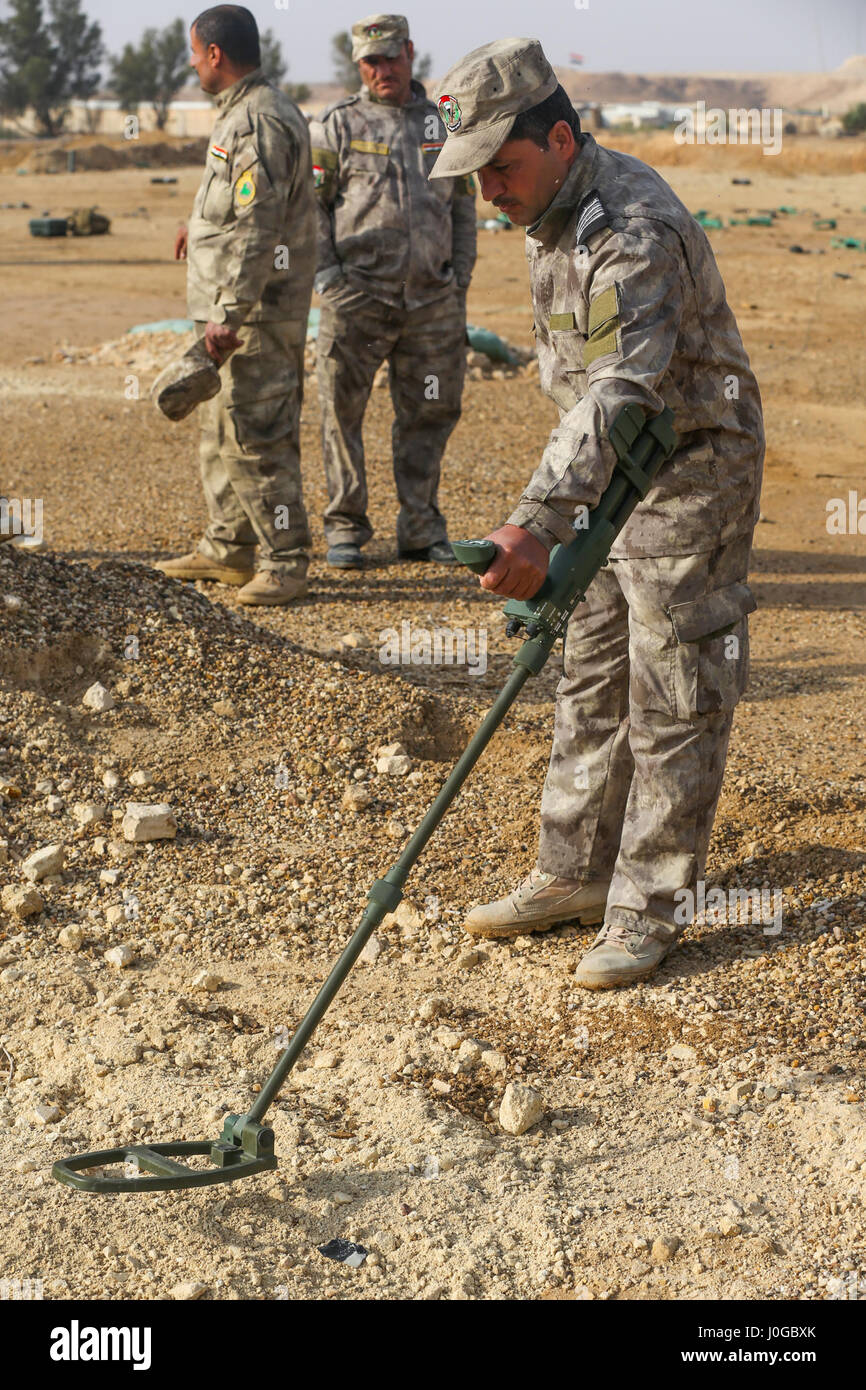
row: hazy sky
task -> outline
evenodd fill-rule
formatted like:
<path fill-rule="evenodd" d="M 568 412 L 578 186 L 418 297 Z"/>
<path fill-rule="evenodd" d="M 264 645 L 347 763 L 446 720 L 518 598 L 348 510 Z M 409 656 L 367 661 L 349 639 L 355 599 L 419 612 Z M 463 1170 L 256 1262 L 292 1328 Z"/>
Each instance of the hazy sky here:
<path fill-rule="evenodd" d="M 585 68 L 596 71 L 619 70 L 628 72 L 813 71 L 830 70 L 852 54 L 866 52 L 866 0 L 531 0 L 409 0 L 403 5 L 418 51 L 432 53 L 434 75 L 441 76 L 460 55 L 497 37 L 526 35 L 539 38 L 553 64 L 567 64 L 571 52 L 583 54 Z M 280 38 L 293 80 L 321 81 L 331 79 L 330 37 L 367 14 L 353 0 L 250 0 L 261 29 L 270 28 Z M 200 7 L 184 10 L 177 0 L 148 0 L 145 5 L 118 4 L 116 0 L 83 0 L 84 10 L 101 22 L 109 49 L 114 52 L 148 25 L 164 25 L 180 15 L 188 23 Z M 5 0 L 0 0 L 0 14 L 6 14 Z"/>

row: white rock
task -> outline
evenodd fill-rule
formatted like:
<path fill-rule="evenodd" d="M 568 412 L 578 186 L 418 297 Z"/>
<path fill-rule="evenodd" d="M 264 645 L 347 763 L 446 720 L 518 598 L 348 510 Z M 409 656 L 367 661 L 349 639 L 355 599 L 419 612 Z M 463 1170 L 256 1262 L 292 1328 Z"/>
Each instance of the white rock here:
<path fill-rule="evenodd" d="M 58 935 L 59 944 L 65 949 L 73 951 L 79 951 L 84 944 L 85 936 L 84 932 L 80 926 L 76 924 L 71 924 L 62 928 Z"/>
<path fill-rule="evenodd" d="M 378 774 L 392 776 L 404 776 L 411 770 L 411 760 L 402 744 L 398 743 L 391 744 L 382 746 L 376 750 L 376 770 Z"/>
<path fill-rule="evenodd" d="M 354 630 L 340 637 L 340 645 L 345 648 L 354 649 L 364 649 L 372 647 L 373 643 L 368 635 L 358 630 Z"/>
<path fill-rule="evenodd" d="M 463 1040 L 461 1034 L 455 1030 L 447 1027 L 439 1027 L 434 1034 L 435 1039 L 444 1047 L 449 1050 L 456 1051 L 460 1046 Z"/>
<path fill-rule="evenodd" d="M 118 970 L 131 966 L 135 960 L 134 952 L 127 945 L 123 944 L 109 949 L 105 952 L 103 957 L 107 964 Z"/>
<path fill-rule="evenodd" d="M 5 864 L 9 862 L 8 849 L 8 840 L 0 837 L 0 864 Z"/>
<path fill-rule="evenodd" d="M 193 1301 L 201 1298 L 208 1290 L 208 1286 L 204 1283 L 193 1281 L 177 1283 L 171 1290 L 171 1297 L 178 1301 Z"/>
<path fill-rule="evenodd" d="M 192 981 L 191 988 L 195 990 L 203 991 L 213 993 L 218 992 L 223 982 L 222 977 L 205 969 L 203 969 L 196 974 Z"/>
<path fill-rule="evenodd" d="M 505 1073 L 507 1064 L 505 1056 L 500 1052 L 492 1049 L 482 1051 L 480 1060 L 482 1065 L 494 1072 L 499 1073 Z"/>
<path fill-rule="evenodd" d="M 22 919 L 38 914 L 43 910 L 44 904 L 43 898 L 34 887 L 28 886 L 7 885 L 2 890 L 0 901 L 4 910 L 8 913 Z"/>
<path fill-rule="evenodd" d="M 61 1118 L 61 1112 L 57 1106 L 41 1104 L 34 1108 L 33 1115 L 35 1122 L 39 1125 L 43 1127 L 56 1122 Z"/>
<path fill-rule="evenodd" d="M 667 1056 L 674 1060 L 686 1062 L 693 1062 L 697 1060 L 697 1054 L 694 1048 L 686 1044 L 676 1044 L 667 1049 Z"/>
<path fill-rule="evenodd" d="M 123 876 L 123 870 L 116 868 L 101 870 L 99 876 L 99 882 L 104 885 L 115 886 L 120 882 Z"/>
<path fill-rule="evenodd" d="M 342 809 L 353 813 L 366 809 L 372 803 L 372 795 L 364 785 L 355 784 L 346 788 L 341 799 Z"/>
<path fill-rule="evenodd" d="M 383 949 L 382 944 L 378 937 L 374 934 L 369 938 L 361 952 L 359 958 L 363 962 L 370 965 L 375 964 L 381 954 Z"/>
<path fill-rule="evenodd" d="M 20 968 L 11 965 L 0 971 L 0 982 L 5 984 L 10 983 L 14 983 L 23 977 L 24 973 Z"/>
<path fill-rule="evenodd" d="M 99 822 L 107 818 L 107 805 L 93 802 L 78 802 L 72 808 L 72 816 L 78 825 L 85 827 Z"/>
<path fill-rule="evenodd" d="M 469 1070 L 474 1068 L 480 1060 L 482 1055 L 482 1049 L 478 1043 L 470 1039 L 466 1039 L 461 1043 L 457 1054 L 458 1060 L 462 1065 L 464 1069 Z"/>
<path fill-rule="evenodd" d="M 747 1080 L 739 1080 L 725 1092 L 725 1098 L 728 1102 L 739 1104 L 750 1097 L 753 1093 L 755 1089 L 755 1082 Z"/>
<path fill-rule="evenodd" d="M 113 696 L 100 682 L 96 682 L 86 691 L 82 699 L 82 703 L 86 708 L 96 712 L 103 712 L 111 710 L 116 706 Z"/>
<path fill-rule="evenodd" d="M 152 774 L 148 771 L 143 769 L 136 769 L 131 774 L 128 780 L 131 786 L 140 787 L 146 787 L 152 785 L 154 781 Z"/>
<path fill-rule="evenodd" d="M 651 1249 L 651 1258 L 654 1263 L 666 1263 L 672 1260 L 680 1245 L 680 1238 L 675 1235 L 662 1235 L 654 1238 Z"/>
<path fill-rule="evenodd" d="M 121 828 L 124 839 L 129 842 L 144 842 L 164 838 L 175 838 L 178 823 L 171 808 L 167 803 L 151 804 L 127 802 L 126 813 L 123 818 Z"/>
<path fill-rule="evenodd" d="M 49 795 L 46 799 L 46 809 L 49 814 L 57 814 L 63 811 L 64 803 L 63 798 L 57 795 Z"/>
<path fill-rule="evenodd" d="M 544 1113 L 544 1102 L 539 1092 L 522 1082 L 510 1082 L 506 1088 L 499 1110 L 499 1124 L 504 1131 L 516 1135 L 523 1134 L 541 1119 Z"/>
<path fill-rule="evenodd" d="M 61 843 L 51 844 L 33 852 L 22 862 L 21 869 L 24 876 L 34 883 L 38 882 L 50 875 L 59 873 L 63 868 L 65 857 L 65 846 Z"/>
<path fill-rule="evenodd" d="M 337 1053 L 333 1051 L 323 1051 L 317 1055 L 313 1063 L 314 1069 L 322 1070 L 335 1068 L 339 1063 L 339 1057 Z"/>
<path fill-rule="evenodd" d="M 441 996 L 432 995 L 424 998 L 419 1007 L 419 1015 L 422 1020 L 427 1022 L 431 1021 L 442 1013 L 447 1011 L 449 1007 L 449 1001 Z"/>
<path fill-rule="evenodd" d="M 336 1192 L 333 1196 L 332 1201 L 335 1206 L 350 1204 L 354 1199 L 353 1196 L 344 1192 Z"/>
<path fill-rule="evenodd" d="M 102 780 L 103 786 L 107 789 L 112 790 L 118 787 L 121 783 L 121 779 L 118 773 L 112 769 L 108 769 L 103 775 Z"/>

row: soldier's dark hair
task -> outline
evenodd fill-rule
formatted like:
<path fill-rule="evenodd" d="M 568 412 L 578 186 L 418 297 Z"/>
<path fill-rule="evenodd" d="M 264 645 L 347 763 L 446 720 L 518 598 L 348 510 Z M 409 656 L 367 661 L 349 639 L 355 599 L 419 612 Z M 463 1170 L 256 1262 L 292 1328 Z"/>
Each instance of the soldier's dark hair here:
<path fill-rule="evenodd" d="M 543 150 L 549 149 L 548 138 L 550 130 L 560 121 L 564 121 L 571 127 L 576 139 L 581 135 L 581 129 L 579 116 L 562 85 L 558 85 L 554 92 L 541 103 L 518 115 L 508 136 L 508 140 L 521 139 L 530 139 Z"/>
<path fill-rule="evenodd" d="M 255 17 L 248 9 L 237 5 L 223 4 L 204 10 L 193 22 L 192 26 L 200 42 L 205 48 L 212 43 L 219 46 L 234 65 L 257 67 L 261 64 L 259 33 Z"/>

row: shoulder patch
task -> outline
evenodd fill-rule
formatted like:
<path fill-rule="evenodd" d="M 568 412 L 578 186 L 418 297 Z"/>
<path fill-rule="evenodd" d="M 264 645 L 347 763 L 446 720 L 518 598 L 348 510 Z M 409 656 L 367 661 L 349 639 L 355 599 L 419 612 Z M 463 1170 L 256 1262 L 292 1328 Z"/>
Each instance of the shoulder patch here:
<path fill-rule="evenodd" d="M 589 236 L 609 225 L 608 215 L 602 203 L 597 189 L 591 189 L 578 206 L 575 239 L 575 246 L 586 246 Z"/>
<path fill-rule="evenodd" d="M 239 206 L 245 207 L 252 203 L 256 194 L 256 185 L 252 174 L 252 170 L 248 170 L 237 179 L 235 185 L 235 197 Z"/>

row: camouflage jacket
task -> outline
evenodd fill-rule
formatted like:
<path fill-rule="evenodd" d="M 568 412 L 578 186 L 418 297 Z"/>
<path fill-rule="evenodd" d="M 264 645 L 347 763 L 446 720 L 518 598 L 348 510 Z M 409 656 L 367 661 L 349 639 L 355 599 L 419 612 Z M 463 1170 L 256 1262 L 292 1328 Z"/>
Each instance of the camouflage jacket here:
<path fill-rule="evenodd" d="M 188 225 L 188 312 L 193 319 L 237 326 L 248 320 L 307 320 L 314 271 L 315 208 L 311 185 L 309 139 L 306 121 L 293 102 L 270 84 L 256 68 L 217 97 L 220 114 L 212 134 L 205 171 Z"/>
<path fill-rule="evenodd" d="M 427 99 L 422 84 L 413 81 L 413 99 L 403 107 L 374 100 L 366 90 L 325 110 L 310 126 L 314 175 L 318 202 L 318 239 L 317 288 L 325 289 L 342 273 L 354 286 L 395 307 L 415 308 L 448 294 L 454 282 L 467 288 L 476 257 L 476 210 L 473 178 L 427 180 L 446 135 L 436 104 Z"/>
<path fill-rule="evenodd" d="M 752 530 L 758 515 L 764 441 L 760 395 L 706 235 L 663 179 L 639 159 L 602 148 L 588 133 L 562 187 L 544 215 L 527 230 L 526 240 L 542 390 L 558 405 L 561 419 L 509 522 L 528 529 L 547 546 L 573 538 L 572 525 L 578 506 L 594 507 L 610 479 L 617 459 L 606 433 L 623 405 L 636 402 L 654 416 L 666 405 L 673 410 L 680 443 L 645 500 L 636 509 L 613 548 L 614 558 L 686 554 L 708 551 Z"/>

